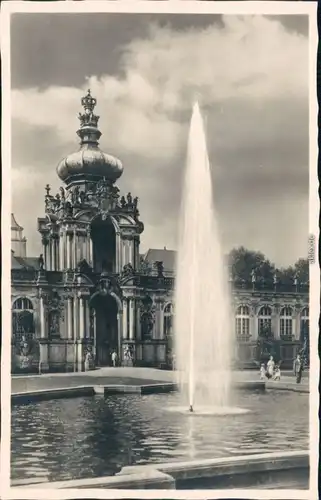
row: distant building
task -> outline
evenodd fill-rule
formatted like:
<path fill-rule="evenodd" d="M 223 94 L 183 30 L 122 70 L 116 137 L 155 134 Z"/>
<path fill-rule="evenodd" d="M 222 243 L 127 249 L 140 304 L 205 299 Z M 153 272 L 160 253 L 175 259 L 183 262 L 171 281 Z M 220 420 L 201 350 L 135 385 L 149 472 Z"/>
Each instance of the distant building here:
<path fill-rule="evenodd" d="M 11 214 L 11 249 L 15 256 L 19 258 L 21 257 L 22 258 L 26 257 L 26 239 L 23 235 L 23 227 L 19 226 L 15 219 L 14 214 Z"/>
<path fill-rule="evenodd" d="M 101 151 L 97 145 L 101 134 L 97 126 L 99 117 L 94 114 L 96 101 L 89 92 L 82 100 L 84 112 L 79 114 L 80 127 L 77 133 L 80 138 L 80 149 L 63 159 L 57 167 L 57 174 L 64 184 L 57 193 L 52 194 L 50 186 L 46 185 L 45 204 L 45 216 L 38 219 L 38 228 L 42 241 L 42 253 L 38 258 L 27 257 L 25 237 L 13 214 L 11 218 L 12 332 L 12 370 L 71 371 L 83 371 L 86 352 L 91 351 L 95 366 L 111 365 L 111 350 L 116 349 L 122 362 L 129 347 L 135 365 L 166 366 L 171 362 L 174 305 L 173 294 L 176 253 L 165 249 L 149 249 L 144 256 L 140 254 L 140 239 L 144 226 L 140 219 L 138 199 L 131 194 L 121 195 L 115 183 L 123 171 L 121 161 Z M 285 289 L 277 284 L 269 289 L 260 287 L 254 282 L 233 286 L 233 304 L 235 311 L 235 362 L 245 366 L 255 366 L 254 361 L 258 359 L 258 338 L 264 336 L 273 339 L 285 364 L 290 364 L 309 329 L 308 287 L 296 284 Z M 268 343 L 260 347 L 262 356 L 267 356 L 271 350 Z"/>

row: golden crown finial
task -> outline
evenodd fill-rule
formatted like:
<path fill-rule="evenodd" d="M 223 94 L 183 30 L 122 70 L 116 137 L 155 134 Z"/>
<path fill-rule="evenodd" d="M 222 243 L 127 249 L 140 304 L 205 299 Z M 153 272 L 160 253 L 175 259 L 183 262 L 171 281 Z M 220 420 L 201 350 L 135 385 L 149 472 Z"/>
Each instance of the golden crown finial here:
<path fill-rule="evenodd" d="M 87 95 L 81 99 L 81 103 L 85 110 L 85 112 L 93 112 L 94 109 L 97 103 L 97 99 L 92 97 L 91 94 L 91 90 L 89 89 L 88 88 Z"/>

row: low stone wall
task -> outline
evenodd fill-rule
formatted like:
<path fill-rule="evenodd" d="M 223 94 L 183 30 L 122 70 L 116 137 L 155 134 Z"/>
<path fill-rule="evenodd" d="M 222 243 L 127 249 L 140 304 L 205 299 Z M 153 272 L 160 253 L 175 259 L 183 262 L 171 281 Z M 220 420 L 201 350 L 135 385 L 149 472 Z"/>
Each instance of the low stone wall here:
<path fill-rule="evenodd" d="M 93 387 L 89 386 L 78 386 L 80 387 L 64 388 L 58 389 L 38 390 L 38 391 L 15 393 L 11 395 L 11 404 L 23 404 L 41 401 L 56 399 L 62 399 L 79 397 L 86 396 L 93 396 L 95 393 Z"/>
<path fill-rule="evenodd" d="M 309 453 L 305 451 L 269 453 L 215 459 L 210 459 L 180 462 L 173 462 L 141 466 L 124 467 L 121 472 L 114 476 L 45 483 L 30 484 L 13 488 L 17 490 L 23 487 L 31 489 L 92 489 L 96 488 L 111 489 L 210 489 L 258 488 L 267 489 L 309 489 Z"/>
<path fill-rule="evenodd" d="M 212 459 L 178 462 L 141 466 L 124 467 L 118 475 L 136 474 L 146 468 L 154 468 L 171 476 L 175 479 L 176 489 L 206 489 L 259 488 L 308 489 L 309 485 L 309 453 L 305 451 L 296 451 L 292 452 L 285 452 L 269 453 Z"/>

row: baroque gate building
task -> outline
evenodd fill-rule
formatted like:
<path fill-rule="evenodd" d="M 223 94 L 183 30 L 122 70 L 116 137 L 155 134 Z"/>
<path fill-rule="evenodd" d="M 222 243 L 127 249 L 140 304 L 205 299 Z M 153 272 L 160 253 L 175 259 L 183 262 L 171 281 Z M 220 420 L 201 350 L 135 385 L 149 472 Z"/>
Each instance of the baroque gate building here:
<path fill-rule="evenodd" d="M 151 250 L 143 257 L 140 253 L 140 238 L 144 228 L 138 209 L 138 198 L 129 193 L 123 197 L 115 183 L 124 171 L 119 159 L 101 151 L 98 144 L 101 134 L 98 128 L 99 117 L 94 113 L 96 102 L 89 91 L 82 100 L 83 112 L 79 113 L 80 126 L 77 132 L 80 139 L 80 149 L 62 160 L 57 167 L 57 174 L 63 183 L 58 193 L 52 194 L 50 186 L 46 185 L 45 204 L 45 216 L 38 219 L 38 230 L 42 239 L 42 253 L 38 259 L 26 257 L 26 240 L 13 215 L 11 222 L 12 246 L 12 370 L 29 369 L 75 371 L 83 371 L 86 352 L 91 351 L 97 367 L 110 364 L 110 354 L 115 349 L 122 363 L 125 351 L 130 350 L 135 364 L 159 366 L 168 364 L 172 341 L 174 270 L 174 252 L 166 250 Z M 260 330 L 267 325 L 273 329 L 276 337 L 282 341 L 282 358 L 291 360 L 302 343 L 302 329 L 306 331 L 309 320 L 307 287 L 301 286 L 285 290 L 276 286 L 271 290 L 260 290 L 252 283 L 240 287 L 234 286 L 233 297 L 236 314 L 236 344 L 235 357 L 243 363 L 251 362 Z"/>

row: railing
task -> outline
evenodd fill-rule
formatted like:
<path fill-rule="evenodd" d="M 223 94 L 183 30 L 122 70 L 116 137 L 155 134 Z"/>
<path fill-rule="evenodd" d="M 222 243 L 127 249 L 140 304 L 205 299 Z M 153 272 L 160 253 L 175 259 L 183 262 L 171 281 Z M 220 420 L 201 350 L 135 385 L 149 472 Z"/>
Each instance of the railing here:
<path fill-rule="evenodd" d="M 32 282 L 36 281 L 38 276 L 38 271 L 32 269 L 28 270 L 27 269 L 23 270 L 12 270 L 11 273 L 11 277 L 13 282 L 27 281 Z"/>
<path fill-rule="evenodd" d="M 253 283 L 249 281 L 237 281 L 229 282 L 233 291 L 245 291 L 255 293 L 282 293 L 305 294 L 309 294 L 309 284 L 298 284 L 296 285 L 277 283 L 278 284 L 257 282 Z M 134 273 L 132 277 L 134 286 L 153 289 L 168 289 L 173 290 L 175 285 L 175 278 L 166 276 L 161 277 Z M 35 270 L 18 270 L 15 269 L 11 271 L 12 282 L 27 281 L 35 282 L 38 278 L 39 272 Z M 44 278 L 51 284 L 55 284 L 63 282 L 63 272 L 57 271 L 44 271 Z M 101 273 L 92 272 L 85 272 L 94 283 L 97 283 L 101 277 Z M 107 273 L 109 277 L 118 280 L 120 275 L 115 273 Z"/>
<path fill-rule="evenodd" d="M 143 275 L 135 275 L 133 281 L 134 281 L 134 285 L 137 286 L 146 288 L 159 289 L 173 289 L 174 287 L 174 278 L 166 277 L 162 277 Z"/>
<path fill-rule="evenodd" d="M 309 293 L 309 284 L 299 284 L 295 285 L 291 284 L 285 284 L 279 283 L 275 284 L 271 283 L 265 283 L 259 282 L 253 283 L 249 281 L 239 281 L 235 280 L 235 281 L 230 282 L 232 289 L 239 290 L 244 290 L 256 292 L 265 292 L 272 293 L 270 292 L 279 293 Z"/>

